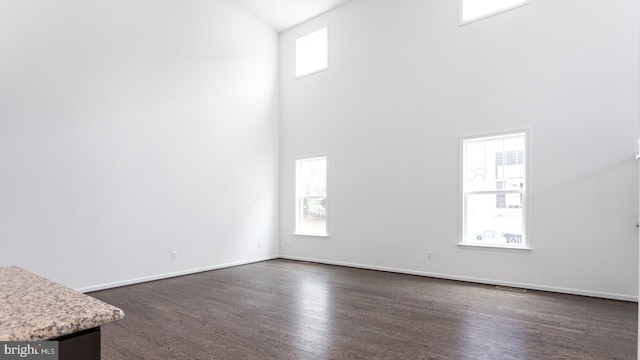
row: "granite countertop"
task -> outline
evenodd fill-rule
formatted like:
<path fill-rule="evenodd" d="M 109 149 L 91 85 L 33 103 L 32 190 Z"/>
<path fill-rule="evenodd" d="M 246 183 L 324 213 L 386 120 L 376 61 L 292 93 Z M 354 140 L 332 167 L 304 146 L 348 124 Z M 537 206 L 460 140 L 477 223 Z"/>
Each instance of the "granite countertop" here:
<path fill-rule="evenodd" d="M 118 308 L 17 267 L 0 267 L 0 341 L 35 341 L 51 339 L 100 326 L 107 323 L 119 320 L 124 317 L 124 312 Z"/>

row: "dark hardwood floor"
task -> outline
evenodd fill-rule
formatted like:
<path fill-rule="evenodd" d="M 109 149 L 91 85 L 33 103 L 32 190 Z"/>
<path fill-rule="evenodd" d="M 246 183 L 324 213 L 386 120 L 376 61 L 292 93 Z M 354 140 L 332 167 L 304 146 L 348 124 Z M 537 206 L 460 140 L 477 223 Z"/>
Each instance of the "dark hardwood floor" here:
<path fill-rule="evenodd" d="M 102 359 L 367 359 L 453 359 L 457 360 L 508 359 L 546 360 L 551 359 L 636 359 L 637 304 L 633 303 L 533 291 L 524 293 L 501 290 L 488 286 L 382 272 L 283 260 L 270 261 L 90 293 L 95 297 L 121 308 L 127 313 L 122 321 L 102 326 Z"/>

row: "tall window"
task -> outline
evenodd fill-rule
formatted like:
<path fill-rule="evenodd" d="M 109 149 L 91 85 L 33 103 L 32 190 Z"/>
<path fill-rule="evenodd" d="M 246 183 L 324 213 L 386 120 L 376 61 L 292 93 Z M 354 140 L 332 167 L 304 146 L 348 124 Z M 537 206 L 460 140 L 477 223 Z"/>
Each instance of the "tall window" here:
<path fill-rule="evenodd" d="M 296 53 L 295 70 L 296 78 L 303 77 L 329 68 L 329 39 L 328 26 L 321 29 L 299 38 L 296 41 Z"/>
<path fill-rule="evenodd" d="M 525 224 L 527 176 L 527 150 L 528 132 L 524 131 L 500 135 L 462 139 L 462 154 L 463 158 L 462 183 L 463 212 L 462 216 L 463 230 L 462 244 L 508 247 L 526 247 Z"/>
<path fill-rule="evenodd" d="M 521 6 L 530 3 L 530 0 L 460 0 L 460 23 L 462 24 L 473 21 Z"/>
<path fill-rule="evenodd" d="M 324 236 L 328 236 L 327 225 L 327 156 L 309 158 L 297 160 L 296 165 L 296 234 L 305 235 Z"/>

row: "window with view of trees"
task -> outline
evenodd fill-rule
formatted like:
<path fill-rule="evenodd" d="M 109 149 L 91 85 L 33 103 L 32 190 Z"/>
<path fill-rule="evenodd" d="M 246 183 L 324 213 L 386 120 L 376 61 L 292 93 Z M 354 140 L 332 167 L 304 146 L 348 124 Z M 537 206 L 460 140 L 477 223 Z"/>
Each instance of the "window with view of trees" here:
<path fill-rule="evenodd" d="M 297 160 L 296 165 L 296 233 L 302 235 L 328 236 L 327 225 L 327 156 L 309 158 Z"/>
<path fill-rule="evenodd" d="M 527 163 L 527 131 L 500 135 L 462 139 L 463 166 L 462 175 L 462 210 L 463 235 L 461 243 L 467 245 L 504 246 L 511 247 L 526 247 L 525 227 Z"/>

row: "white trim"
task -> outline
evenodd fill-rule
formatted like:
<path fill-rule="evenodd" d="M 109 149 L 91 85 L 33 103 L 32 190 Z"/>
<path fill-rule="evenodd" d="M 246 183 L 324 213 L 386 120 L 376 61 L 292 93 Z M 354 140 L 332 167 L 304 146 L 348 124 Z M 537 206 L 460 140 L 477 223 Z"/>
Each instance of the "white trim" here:
<path fill-rule="evenodd" d="M 315 74 L 323 72 L 329 70 L 329 66 L 325 67 L 327 68 L 324 68 L 298 76 L 295 77 L 294 80 L 297 80 L 305 78 Z"/>
<path fill-rule="evenodd" d="M 279 258 L 277 255 L 270 256 L 222 264 L 215 265 L 199 268 L 184 270 L 176 272 L 162 274 L 145 277 L 137 278 L 109 283 L 78 288 L 74 289 L 79 292 L 84 293 L 131 285 L 136 284 L 165 279 L 198 273 L 243 265 L 271 260 Z"/>
<path fill-rule="evenodd" d="M 533 250 L 532 248 L 525 245 L 520 247 L 516 246 L 496 245 L 486 244 L 467 244 L 459 243 L 457 247 L 464 248 L 472 249 L 493 250 L 504 250 L 525 252 L 529 252 Z"/>
<path fill-rule="evenodd" d="M 314 234 L 298 233 L 297 232 L 292 234 L 295 236 L 299 236 L 312 237 L 325 238 L 329 238 L 330 236 L 328 233 L 323 235 Z"/>
<path fill-rule="evenodd" d="M 522 6 L 529 5 L 531 2 L 531 0 L 527 0 L 521 3 L 517 4 L 498 10 L 466 20 L 463 21 L 462 17 L 463 13 L 463 4 L 464 0 L 459 0 L 459 26 L 461 26 L 481 20 L 505 12 L 518 8 Z"/>
<path fill-rule="evenodd" d="M 481 284 L 522 288 L 526 289 L 583 296 L 608 299 L 634 302 L 638 302 L 638 296 L 584 290 L 569 288 L 555 287 L 524 283 L 508 282 L 489 279 L 461 276 L 451 275 L 404 269 L 386 267 L 336 261 L 290 256 L 281 256 L 280 258 L 289 260 L 311 262 L 371 270 L 383 271 L 404 274 L 421 276 L 449 280 L 461 281 Z"/>
<path fill-rule="evenodd" d="M 79 288 L 74 290 L 84 293 L 119 287 L 192 274 L 208 271 L 244 265 L 281 258 L 282 259 L 311 262 L 371 270 L 384 271 L 396 273 L 429 277 L 450 280 L 462 281 L 482 284 L 523 288 L 534 290 L 544 291 L 568 294 L 625 301 L 638 302 L 638 296 L 584 290 L 569 288 L 554 287 L 524 283 L 509 282 L 487 279 L 443 274 L 412 270 L 379 266 L 367 265 L 355 263 L 291 256 L 284 256 L 271 256 L 235 262 L 176 272 L 109 283 Z"/>
<path fill-rule="evenodd" d="M 525 192 L 521 190 L 500 189 L 502 190 L 488 190 L 472 191 L 468 191 L 467 194 L 472 195 L 482 195 L 489 194 L 487 195 L 496 194 L 522 194 Z"/>
<path fill-rule="evenodd" d="M 331 36 L 329 24 L 326 25 L 309 32 L 306 35 L 298 36 L 294 42 L 294 80 L 298 80 L 330 69 L 331 61 Z M 302 38 L 309 35 L 326 28 L 327 35 L 327 57 L 326 59 L 327 63 L 326 67 L 320 68 L 316 70 L 299 75 L 296 74 L 297 64 L 297 41 Z"/>
<path fill-rule="evenodd" d="M 460 140 L 472 140 L 478 138 L 492 138 L 490 137 L 500 138 L 505 137 L 509 135 L 515 135 L 512 137 L 517 137 L 518 134 L 523 133 L 531 133 L 531 127 L 525 127 L 523 128 L 517 128 L 509 130 L 486 132 L 468 134 L 460 136 Z"/>

